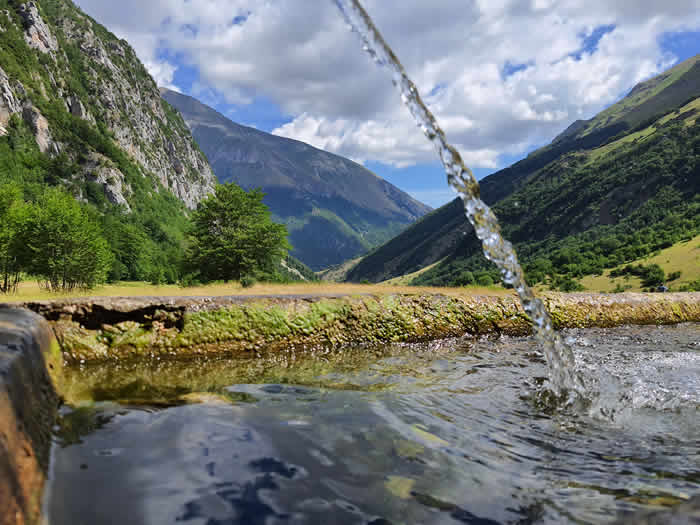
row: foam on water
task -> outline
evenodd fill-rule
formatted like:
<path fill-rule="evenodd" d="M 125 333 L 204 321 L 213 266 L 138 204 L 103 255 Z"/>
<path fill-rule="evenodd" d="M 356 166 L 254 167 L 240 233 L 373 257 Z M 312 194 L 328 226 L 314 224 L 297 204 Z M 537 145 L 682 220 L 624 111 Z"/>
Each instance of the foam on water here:
<path fill-rule="evenodd" d="M 415 85 L 407 75 L 399 60 L 381 35 L 368 14 L 357 0 L 334 0 L 351 28 L 360 35 L 364 49 L 376 63 L 387 67 L 392 71 L 394 85 L 401 91 L 401 98 L 426 136 L 435 146 L 446 173 L 449 186 L 454 189 L 463 201 L 466 215 L 482 244 L 485 256 L 497 265 L 500 270 L 503 282 L 513 286 L 519 296 L 524 309 L 532 319 L 536 336 L 544 350 L 549 367 L 550 387 L 555 394 L 567 392 L 571 395 L 584 395 L 584 386 L 575 369 L 575 360 L 572 352 L 553 329 L 551 319 L 542 303 L 528 286 L 512 245 L 501 236 L 499 223 L 494 213 L 480 198 L 479 185 L 470 169 L 465 165 L 457 149 L 450 144 L 435 118 L 423 101 Z"/>

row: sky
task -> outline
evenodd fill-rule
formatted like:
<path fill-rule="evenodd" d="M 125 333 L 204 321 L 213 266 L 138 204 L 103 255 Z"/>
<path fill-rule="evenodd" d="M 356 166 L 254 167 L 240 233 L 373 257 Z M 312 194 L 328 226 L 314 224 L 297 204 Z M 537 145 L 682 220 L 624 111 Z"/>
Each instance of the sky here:
<path fill-rule="evenodd" d="M 700 52 L 700 0 L 363 0 L 363 4 L 396 53 L 451 141 L 479 178 L 507 166 L 548 142 L 577 119 L 587 119 L 624 96 L 634 85 Z M 385 69 L 374 64 L 363 51 L 358 36 L 351 33 L 331 0 L 74 0 L 87 13 L 132 45 L 158 84 L 194 96 L 239 123 L 298 140 L 353 159 L 433 208 L 453 199 L 433 149 L 411 119 Z"/>

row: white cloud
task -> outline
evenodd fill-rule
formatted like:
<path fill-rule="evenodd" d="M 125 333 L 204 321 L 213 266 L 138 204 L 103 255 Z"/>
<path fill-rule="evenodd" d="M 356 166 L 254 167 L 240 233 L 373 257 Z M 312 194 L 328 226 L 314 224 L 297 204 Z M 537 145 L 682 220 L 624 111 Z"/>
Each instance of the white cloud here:
<path fill-rule="evenodd" d="M 404 0 L 400 2 L 365 0 L 367 8 L 421 90 L 451 139 L 473 167 L 496 167 L 500 154 L 517 154 L 550 139 L 577 118 L 588 118 L 629 90 L 635 83 L 671 65 L 674 58 L 661 51 L 657 38 L 665 32 L 700 28 L 698 1 L 616 0 Z M 200 72 L 199 94 L 217 90 L 229 103 L 246 104 L 263 95 L 276 103 L 294 119 L 274 132 L 292 137 L 360 161 L 372 160 L 400 166 L 435 160 L 434 153 L 402 106 L 386 72 L 374 66 L 361 51 L 358 39 L 347 30 L 331 0 L 121 0 L 118 5 L 112 0 L 77 0 L 82 8 L 132 43 L 158 81 L 172 84 L 173 66 L 159 58 L 162 48 L 178 53 Z M 581 52 L 583 41 L 598 26 L 614 24 L 616 29 L 602 37 L 595 52 Z M 528 66 L 507 76 L 503 72 L 506 64 Z M 233 23 L 235 16 L 248 16 L 244 23 Z"/>
<path fill-rule="evenodd" d="M 174 74 L 177 68 L 177 67 L 165 61 L 155 61 L 147 60 L 143 63 L 149 72 L 159 86 L 166 87 L 173 90 L 182 91 L 177 87 L 173 83 Z"/>

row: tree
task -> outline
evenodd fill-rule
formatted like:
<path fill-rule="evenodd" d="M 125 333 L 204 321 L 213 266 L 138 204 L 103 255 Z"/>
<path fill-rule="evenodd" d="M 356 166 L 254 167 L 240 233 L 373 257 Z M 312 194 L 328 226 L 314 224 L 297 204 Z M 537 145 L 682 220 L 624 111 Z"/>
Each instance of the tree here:
<path fill-rule="evenodd" d="M 23 232 L 26 254 L 25 258 L 27 271 L 43 280 L 47 288 L 53 291 L 80 288 L 91 288 L 105 281 L 112 262 L 113 256 L 96 220 L 72 196 L 57 188 L 48 188 L 35 205 L 30 205 L 30 212 Z"/>
<path fill-rule="evenodd" d="M 191 273 L 198 274 L 203 281 L 222 280 L 238 280 L 247 275 L 262 275 L 273 272 L 275 264 L 282 258 L 290 247 L 286 239 L 287 231 L 285 226 L 272 222 L 269 210 L 262 201 L 264 194 L 258 189 L 247 192 L 235 184 L 231 183 L 217 186 L 214 193 L 201 202 L 192 217 L 192 226 L 188 236 L 189 243 L 185 257 L 187 269 Z"/>
<path fill-rule="evenodd" d="M 28 208 L 22 198 L 21 188 L 15 184 L 0 185 L 0 293 L 14 293 L 21 279 L 22 264 L 21 255 L 23 243 L 22 232 L 26 221 Z"/>

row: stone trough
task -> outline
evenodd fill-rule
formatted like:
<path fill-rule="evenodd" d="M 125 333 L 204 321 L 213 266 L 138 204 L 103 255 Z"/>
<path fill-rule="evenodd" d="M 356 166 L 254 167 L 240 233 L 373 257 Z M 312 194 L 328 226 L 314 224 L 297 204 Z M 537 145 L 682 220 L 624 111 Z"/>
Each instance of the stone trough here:
<path fill-rule="evenodd" d="M 342 352 L 343 347 L 361 343 L 417 342 L 451 337 L 488 334 L 526 335 L 531 332 L 530 322 L 515 297 L 475 296 L 428 294 L 347 295 L 239 297 L 186 297 L 90 298 L 0 305 L 0 525 L 32 524 L 41 522 L 42 489 L 48 473 L 52 431 L 62 395 L 62 364 L 119 361 L 148 357 L 176 359 L 268 351 L 291 346 L 306 348 L 322 347 Z M 610 327 L 628 324 L 668 324 L 700 321 L 700 293 L 676 294 L 548 294 L 543 297 L 557 328 L 602 326 Z"/>

